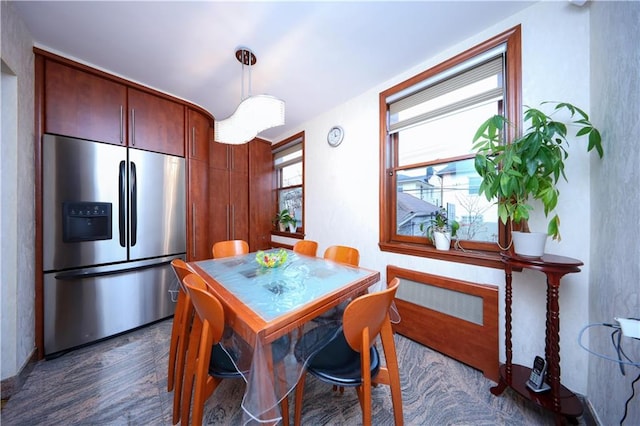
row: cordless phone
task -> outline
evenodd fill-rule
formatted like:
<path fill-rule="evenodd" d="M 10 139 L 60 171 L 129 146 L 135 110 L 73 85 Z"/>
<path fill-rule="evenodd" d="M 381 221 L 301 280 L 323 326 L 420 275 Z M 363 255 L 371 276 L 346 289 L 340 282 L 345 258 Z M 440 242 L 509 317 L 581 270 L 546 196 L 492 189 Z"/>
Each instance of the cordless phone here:
<path fill-rule="evenodd" d="M 546 383 L 544 381 L 546 373 L 547 365 L 546 361 L 540 356 L 535 356 L 534 362 L 531 374 L 526 384 L 527 387 L 534 392 L 543 392 L 550 389 L 550 386 Z"/>

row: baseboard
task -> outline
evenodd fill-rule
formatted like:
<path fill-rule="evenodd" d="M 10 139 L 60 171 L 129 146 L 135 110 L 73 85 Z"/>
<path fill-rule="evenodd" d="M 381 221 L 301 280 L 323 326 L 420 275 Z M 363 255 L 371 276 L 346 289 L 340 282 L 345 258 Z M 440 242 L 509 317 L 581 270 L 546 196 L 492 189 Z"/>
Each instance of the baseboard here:
<path fill-rule="evenodd" d="M 0 381 L 0 396 L 3 401 L 7 400 L 12 396 L 19 392 L 33 369 L 38 359 L 38 353 L 36 348 L 34 348 L 31 354 L 16 375 Z"/>
<path fill-rule="evenodd" d="M 603 424 L 600 420 L 592 405 L 588 399 L 580 394 L 580 398 L 582 401 L 584 409 L 583 416 L 582 416 L 584 421 L 587 426 L 600 426 Z"/>

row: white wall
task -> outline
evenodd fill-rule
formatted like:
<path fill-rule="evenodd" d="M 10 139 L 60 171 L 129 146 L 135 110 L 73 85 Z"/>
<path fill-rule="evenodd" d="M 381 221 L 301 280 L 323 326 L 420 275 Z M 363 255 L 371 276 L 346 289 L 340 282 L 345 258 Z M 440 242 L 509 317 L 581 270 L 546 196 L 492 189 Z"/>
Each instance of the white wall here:
<path fill-rule="evenodd" d="M 640 317 L 640 245 L 637 241 L 640 204 L 640 171 L 638 164 L 640 157 L 640 86 L 639 74 L 640 66 L 640 2 L 597 2 L 592 5 L 591 16 L 592 55 L 591 62 L 591 86 L 593 118 L 602 124 L 607 160 L 592 167 L 592 191 L 591 256 L 593 260 L 590 288 L 589 320 L 593 323 L 611 322 L 614 317 Z M 621 374 L 615 362 L 591 356 L 588 374 L 588 396 L 603 424 L 619 424 L 624 412 L 625 401 L 632 395 L 631 384 L 640 372 L 638 368 L 626 367 L 626 377 Z M 611 330 L 598 327 L 590 330 L 590 347 L 597 353 L 613 356 L 614 352 L 609 337 Z M 630 403 L 625 425 L 640 425 L 640 407 L 637 382 L 635 399 Z M 640 362 L 640 340 L 623 338 L 624 352 L 636 362 Z"/>
<path fill-rule="evenodd" d="M 379 251 L 379 179 L 378 96 L 380 92 L 485 40 L 518 24 L 522 24 L 523 99 L 525 104 L 535 105 L 543 100 L 559 100 L 572 102 L 589 111 L 589 7 L 579 8 L 566 2 L 544 2 L 535 5 L 433 58 L 426 58 L 422 64 L 382 84 L 294 130 L 306 130 L 305 158 L 306 238 L 319 241 L 319 253 L 332 244 L 352 245 L 360 249 L 362 266 L 384 271 L 388 264 L 476 282 L 499 285 L 501 290 L 501 318 L 504 312 L 504 273 L 500 270 L 383 252 Z M 562 383 L 577 393 L 584 394 L 587 389 L 587 353 L 577 345 L 577 333 L 588 320 L 589 235 L 589 213 L 587 208 L 575 208 L 589 204 L 589 162 L 583 146 L 572 142 L 567 174 L 571 185 L 562 184 L 559 210 L 563 240 L 559 243 L 548 241 L 547 252 L 581 259 L 586 263 L 581 272 L 564 278 L 560 291 Z M 531 271 L 514 274 L 514 362 L 529 365 L 536 354 L 544 354 L 544 340 L 546 289 L 544 275 Z M 326 142 L 327 130 L 337 123 L 345 128 L 345 141 L 337 148 L 330 148 Z M 542 230 L 546 230 L 546 220 L 536 216 L 530 224 Z M 505 359 L 503 342 L 501 338 L 501 361 Z M 501 336 L 505 325 L 501 319 Z"/>
<path fill-rule="evenodd" d="M 35 236 L 34 185 L 35 174 L 34 161 L 34 69 L 31 37 L 23 23 L 14 12 L 12 5 L 3 0 L 0 6 L 2 73 L 2 114 L 0 118 L 2 138 L 0 181 L 0 197 L 2 204 L 0 210 L 0 282 L 1 354 L 1 379 L 13 377 L 29 359 L 35 348 L 34 282 Z"/>

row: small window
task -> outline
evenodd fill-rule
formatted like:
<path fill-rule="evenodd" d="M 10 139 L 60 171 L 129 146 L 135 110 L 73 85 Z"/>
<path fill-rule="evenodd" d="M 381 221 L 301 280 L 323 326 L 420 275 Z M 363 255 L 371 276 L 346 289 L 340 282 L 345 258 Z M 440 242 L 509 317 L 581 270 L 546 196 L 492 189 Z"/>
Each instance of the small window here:
<path fill-rule="evenodd" d="M 292 216 L 296 218 L 297 233 L 304 233 L 304 131 L 274 145 L 272 149 L 276 182 L 277 198 L 277 203 L 276 210 L 280 211 L 286 208 Z"/>
<path fill-rule="evenodd" d="M 473 135 L 481 123 L 494 114 L 504 114 L 508 117 L 519 117 L 520 69 L 520 31 L 517 27 L 387 90 L 380 95 L 381 127 L 381 177 L 383 184 L 381 195 L 381 249 L 389 251 L 406 252 L 427 256 L 433 251 L 424 231 L 425 227 L 441 208 L 445 209 L 450 220 L 456 220 L 460 225 L 456 236 L 463 250 L 498 251 L 498 242 L 503 242 L 506 236 L 506 228 L 498 221 L 497 206 L 478 193 L 480 178 L 474 167 Z M 416 245 L 408 251 L 407 246 Z"/>

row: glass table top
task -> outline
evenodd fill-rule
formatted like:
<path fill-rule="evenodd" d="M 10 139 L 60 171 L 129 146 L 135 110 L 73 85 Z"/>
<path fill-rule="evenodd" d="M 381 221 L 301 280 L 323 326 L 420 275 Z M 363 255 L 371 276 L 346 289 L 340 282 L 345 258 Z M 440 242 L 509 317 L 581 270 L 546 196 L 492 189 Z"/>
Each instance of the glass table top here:
<path fill-rule="evenodd" d="M 356 280 L 371 274 L 369 270 L 357 268 L 316 257 L 301 256 L 287 249 L 287 259 L 280 267 L 268 268 L 260 265 L 256 260 L 256 253 L 219 259 L 214 259 L 194 262 L 198 266 L 267 322 L 301 307 L 308 303 L 342 288 Z M 267 253 L 277 251 L 270 249 Z"/>

